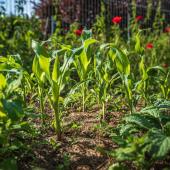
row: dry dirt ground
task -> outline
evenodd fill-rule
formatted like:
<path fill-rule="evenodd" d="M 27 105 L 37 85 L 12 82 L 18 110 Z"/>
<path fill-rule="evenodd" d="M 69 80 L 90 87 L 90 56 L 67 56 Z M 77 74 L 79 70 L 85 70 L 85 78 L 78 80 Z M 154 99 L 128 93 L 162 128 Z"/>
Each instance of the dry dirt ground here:
<path fill-rule="evenodd" d="M 62 142 L 57 142 L 55 134 L 52 130 L 48 131 L 43 137 L 48 141 L 54 142 L 53 147 L 48 144 L 46 144 L 33 148 L 33 154 L 34 160 L 32 157 L 22 160 L 22 164 L 20 169 L 47 170 L 107 170 L 112 161 L 106 154 L 102 154 L 98 149 L 100 147 L 109 150 L 114 149 L 115 147 L 112 141 L 105 135 L 95 128 L 96 125 L 99 125 L 98 113 L 94 111 L 86 113 L 78 112 L 71 112 L 68 116 L 64 118 L 64 131 L 65 131 L 63 135 Z M 111 124 L 116 124 L 117 119 L 119 119 L 120 115 L 112 112 L 111 119 L 112 119 Z"/>

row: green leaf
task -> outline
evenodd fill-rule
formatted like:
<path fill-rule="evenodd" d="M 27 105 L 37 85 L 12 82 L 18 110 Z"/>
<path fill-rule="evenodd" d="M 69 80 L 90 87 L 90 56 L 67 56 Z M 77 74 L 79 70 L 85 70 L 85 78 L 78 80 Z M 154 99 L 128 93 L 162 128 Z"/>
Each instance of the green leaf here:
<path fill-rule="evenodd" d="M 116 163 L 112 165 L 111 165 L 108 170 L 127 170 L 127 167 L 123 167 L 125 166 L 118 164 L 120 163 Z"/>
<path fill-rule="evenodd" d="M 6 116 L 6 114 L 0 110 L 0 118 L 5 118 Z M 1 109 L 1 108 L 0 107 L 0 109 Z"/>
<path fill-rule="evenodd" d="M 60 75 L 60 70 L 59 67 L 60 69 L 59 65 L 60 67 L 59 62 L 58 54 L 55 59 L 54 66 L 53 65 L 52 79 L 55 81 L 57 81 Z"/>
<path fill-rule="evenodd" d="M 40 68 L 38 57 L 35 56 L 33 61 L 32 70 L 33 72 L 39 80 L 40 80 L 42 72 Z"/>
<path fill-rule="evenodd" d="M 162 67 L 158 66 L 153 66 L 155 67 L 149 67 L 147 70 L 148 75 L 152 75 L 152 71 L 155 71 L 153 70 L 158 71 L 159 71 L 164 74 L 166 75 L 166 73 L 164 69 Z"/>
<path fill-rule="evenodd" d="M 17 166 L 17 161 L 15 160 L 16 159 L 11 158 L 7 159 L 0 163 L 0 170 L 17 170 L 18 169 Z"/>
<path fill-rule="evenodd" d="M 148 137 L 153 149 L 152 150 L 154 151 L 154 155 L 158 158 L 161 158 L 166 156 L 170 151 L 170 137 L 165 135 L 161 130 L 151 130 L 148 135 Z M 156 146 L 157 150 L 154 149 Z"/>
<path fill-rule="evenodd" d="M 141 61 L 139 65 L 139 70 L 142 77 L 142 81 L 146 81 L 148 78 L 147 70 L 145 68 L 144 61 L 144 57 L 141 57 Z"/>
<path fill-rule="evenodd" d="M 32 66 L 33 71 L 37 76 L 40 79 L 42 79 L 42 72 L 45 72 L 46 76 L 48 79 L 49 81 L 50 79 L 50 56 L 46 50 L 42 45 L 35 41 L 32 41 L 32 47 L 35 52 L 38 59 L 38 62 L 35 56 L 35 59 L 34 57 L 33 68 Z"/>
<path fill-rule="evenodd" d="M 160 144 L 161 144 L 157 155 L 159 157 L 163 157 L 167 155 L 170 151 L 170 137 L 165 137 Z"/>
<path fill-rule="evenodd" d="M 80 60 L 85 74 L 87 71 L 87 69 L 90 63 L 90 59 L 88 59 L 87 54 L 85 51 L 84 49 L 80 55 Z"/>
<path fill-rule="evenodd" d="M 139 112 L 143 114 L 146 113 L 154 117 L 155 118 L 159 118 L 160 117 L 160 113 L 158 109 L 154 106 L 148 106 L 150 107 L 146 107 L 141 110 L 141 111 Z"/>
<path fill-rule="evenodd" d="M 117 68 L 121 75 L 122 74 L 127 76 L 130 75 L 130 64 L 129 60 L 127 56 L 122 50 L 114 49 L 113 48 L 113 52 L 116 51 L 116 57 L 115 59 Z"/>
<path fill-rule="evenodd" d="M 0 71 L 4 71 L 9 70 L 12 68 L 6 63 L 1 63 L 0 66 Z"/>
<path fill-rule="evenodd" d="M 50 67 L 50 58 L 47 58 L 41 55 L 39 57 L 39 62 L 41 70 L 46 73 L 47 78 L 50 79 L 50 69 L 49 71 Z"/>
<path fill-rule="evenodd" d="M 22 82 L 23 76 L 23 72 L 20 72 L 18 79 L 14 80 L 7 86 L 6 93 L 9 94 L 16 90 L 21 84 Z"/>
<path fill-rule="evenodd" d="M 6 83 L 6 78 L 2 75 L 4 74 L 0 74 L 0 90 L 2 90 L 6 87 L 7 81 Z"/>
<path fill-rule="evenodd" d="M 96 39 L 91 38 L 86 40 L 83 42 L 84 49 L 85 47 L 87 49 L 89 46 L 90 45 L 95 43 L 98 42 Z"/>
<path fill-rule="evenodd" d="M 141 40 L 140 42 L 141 37 L 140 36 L 140 32 L 135 36 L 136 42 L 135 46 L 135 50 L 137 53 L 141 53 L 145 50 L 141 47 Z"/>
<path fill-rule="evenodd" d="M 59 89 L 60 91 L 58 83 L 54 81 L 53 80 L 52 88 L 53 100 L 52 98 L 53 102 L 54 103 L 58 102 L 59 98 Z"/>
<path fill-rule="evenodd" d="M 3 100 L 4 111 L 5 111 L 10 119 L 14 121 L 18 120 L 23 117 L 24 117 L 24 112 L 23 110 L 21 101 L 17 100 L 12 100 L 14 101 L 10 100 Z"/>
<path fill-rule="evenodd" d="M 41 56 L 40 55 L 45 57 L 50 58 L 50 56 L 47 52 L 45 48 L 40 44 L 37 42 L 33 40 L 32 43 L 32 47 L 35 52 L 37 56 Z"/>
<path fill-rule="evenodd" d="M 127 123 L 131 123 L 136 125 L 140 128 L 148 129 L 149 130 L 150 128 L 157 127 L 156 124 L 158 123 L 153 120 L 152 122 L 148 117 L 147 117 L 143 115 L 137 114 L 133 114 L 131 115 L 130 115 L 126 117 L 125 116 L 125 120 Z"/>
<path fill-rule="evenodd" d="M 84 41 L 92 37 L 92 30 L 88 30 L 84 29 L 83 31 L 82 38 L 83 42 Z"/>

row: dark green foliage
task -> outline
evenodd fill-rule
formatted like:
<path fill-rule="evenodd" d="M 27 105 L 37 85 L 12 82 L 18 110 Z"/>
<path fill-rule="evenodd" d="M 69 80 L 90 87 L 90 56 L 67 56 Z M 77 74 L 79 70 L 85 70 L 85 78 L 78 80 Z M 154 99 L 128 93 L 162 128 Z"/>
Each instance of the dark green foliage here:
<path fill-rule="evenodd" d="M 0 43 L 0 56 L 14 55 L 19 54 L 21 57 L 24 64 L 25 68 L 30 69 L 31 64 L 33 60 L 33 52 L 31 49 L 32 38 L 33 39 L 42 39 L 42 34 L 40 26 L 40 23 L 36 18 L 32 17 L 33 18 L 10 16 L 12 17 L 0 17 Z"/>
<path fill-rule="evenodd" d="M 119 126 L 118 131 L 118 136 L 112 136 L 113 141 L 119 145 L 119 148 L 112 152 L 110 154 L 114 157 L 119 161 L 123 161 L 128 160 L 132 162 L 139 168 L 143 169 L 147 169 L 151 168 L 153 164 L 157 161 L 162 160 L 162 161 L 166 159 L 170 152 L 170 116 L 168 113 L 170 110 L 170 101 L 160 100 L 153 104 L 153 106 L 147 107 L 143 109 L 139 112 L 128 115 L 123 119 L 123 123 Z"/>

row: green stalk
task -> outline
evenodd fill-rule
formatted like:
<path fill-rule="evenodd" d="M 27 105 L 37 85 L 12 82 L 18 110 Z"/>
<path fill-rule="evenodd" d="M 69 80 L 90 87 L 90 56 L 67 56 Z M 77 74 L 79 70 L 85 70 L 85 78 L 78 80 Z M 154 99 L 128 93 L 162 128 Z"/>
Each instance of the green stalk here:
<path fill-rule="evenodd" d="M 61 133 L 62 133 L 61 129 L 60 118 L 59 103 L 59 88 L 57 89 L 54 88 L 53 91 L 53 100 L 52 104 L 54 111 L 55 120 L 54 121 L 54 125 L 59 142 L 61 139 Z"/>
<path fill-rule="evenodd" d="M 61 140 L 61 126 L 60 121 L 59 106 L 59 101 L 58 100 L 54 102 L 53 107 L 55 114 L 55 129 L 57 134 L 58 140 Z"/>
<path fill-rule="evenodd" d="M 38 89 L 40 101 L 40 108 L 41 114 L 42 124 L 46 123 L 44 121 L 44 115 L 43 117 L 44 112 L 44 108 L 43 97 L 43 93 L 44 91 L 42 87 L 38 86 Z"/>
<path fill-rule="evenodd" d="M 25 82 L 24 78 L 23 79 L 22 84 L 23 94 L 23 98 L 24 104 L 26 107 L 26 95 Z"/>
<path fill-rule="evenodd" d="M 103 120 L 105 120 L 105 104 L 106 103 L 102 102 L 102 112 Z"/>
<path fill-rule="evenodd" d="M 82 105 L 83 109 L 83 114 L 85 111 L 85 86 L 83 82 L 82 87 L 82 94 L 83 106 Z"/>
<path fill-rule="evenodd" d="M 133 103 L 128 91 L 128 89 L 125 83 L 125 79 L 123 77 L 123 84 L 125 89 L 125 93 L 128 101 L 128 104 L 130 108 L 130 112 L 132 115 L 133 111 Z"/>

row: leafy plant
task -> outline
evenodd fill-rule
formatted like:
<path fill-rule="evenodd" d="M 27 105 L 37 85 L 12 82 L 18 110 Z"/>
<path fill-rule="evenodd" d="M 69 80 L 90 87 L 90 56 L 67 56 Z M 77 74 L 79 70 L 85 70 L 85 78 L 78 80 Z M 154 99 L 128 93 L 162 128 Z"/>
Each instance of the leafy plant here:
<path fill-rule="evenodd" d="M 44 86 L 47 81 L 49 85 L 48 93 L 51 104 L 54 111 L 54 117 L 55 115 L 54 122 L 54 126 L 59 140 L 61 140 L 61 123 L 60 104 L 61 92 L 62 92 L 64 88 L 68 81 L 70 69 L 70 65 L 72 64 L 74 55 L 73 51 L 67 46 L 62 46 L 62 49 L 54 52 L 53 53 L 52 58 L 51 56 L 45 49 L 42 45 L 34 41 L 33 42 L 33 48 L 36 54 L 35 58 L 34 59 L 33 66 L 32 66 L 34 74 L 35 74 L 40 86 L 41 89 L 43 84 Z M 52 70 L 50 64 L 54 61 L 52 68 Z M 64 56 L 65 57 L 60 59 L 60 56 Z"/>
<path fill-rule="evenodd" d="M 109 99 L 109 93 L 112 85 L 115 81 L 119 79 L 119 77 L 117 73 L 114 73 L 114 70 L 112 66 L 113 62 L 112 63 L 109 57 L 110 56 L 105 56 L 105 55 L 102 51 L 102 47 L 100 51 L 98 51 L 98 52 L 94 59 L 94 69 L 96 85 L 94 88 L 94 90 L 97 95 L 97 97 L 98 101 L 102 108 L 102 119 L 105 120 L 106 104 Z"/>
<path fill-rule="evenodd" d="M 79 54 L 75 56 L 74 65 L 77 71 L 78 75 L 80 79 L 82 92 L 82 97 L 83 103 L 82 101 L 83 107 L 83 112 L 85 111 L 85 107 L 86 93 L 88 86 L 88 82 L 87 82 L 89 75 L 90 69 L 90 65 L 92 58 L 92 49 L 90 49 L 90 45 L 91 45 L 97 42 L 97 40 L 93 39 L 91 36 L 91 31 L 84 31 L 84 33 L 82 37 L 82 45 L 79 49 L 78 47 Z"/>
<path fill-rule="evenodd" d="M 138 167 L 143 169 L 147 169 L 152 167 L 156 161 L 163 160 L 167 157 L 170 152 L 170 117 L 167 113 L 170 108 L 170 102 L 168 101 L 161 100 L 156 102 L 155 102 L 153 106 L 146 107 L 139 112 L 129 115 L 124 118 L 124 123 L 119 126 L 118 131 L 118 136 L 113 136 L 113 140 L 119 145 L 119 148 L 112 152 L 111 153 L 112 156 L 116 157 L 117 160 L 121 162 L 122 161 L 128 160 L 134 163 Z"/>
<path fill-rule="evenodd" d="M 32 127 L 30 123 L 27 121 L 28 114 L 27 116 L 24 106 L 25 106 L 25 101 L 23 97 L 23 90 L 24 90 L 22 86 L 23 81 L 26 74 L 19 63 L 15 62 L 14 58 L 10 56 L 6 58 L 1 56 L 0 61 L 0 80 L 1 78 L 0 85 L 0 157 L 1 155 L 0 164 L 0 169 L 8 169 L 12 168 L 13 169 L 17 169 L 17 164 L 15 158 L 13 158 L 12 154 L 17 151 L 24 150 L 26 151 L 27 146 L 24 145 L 24 138 L 25 138 L 32 135 L 33 133 Z"/>
<path fill-rule="evenodd" d="M 132 90 L 132 82 L 130 68 L 130 62 L 126 53 L 126 51 L 124 51 L 115 47 L 113 44 L 105 44 L 103 45 L 102 46 L 103 50 L 108 49 L 108 54 L 112 60 L 114 62 L 115 62 L 116 67 L 122 81 L 123 87 L 123 89 L 126 95 L 127 101 L 128 99 L 128 104 L 132 114 L 133 109 L 133 105 Z"/>

